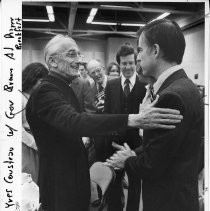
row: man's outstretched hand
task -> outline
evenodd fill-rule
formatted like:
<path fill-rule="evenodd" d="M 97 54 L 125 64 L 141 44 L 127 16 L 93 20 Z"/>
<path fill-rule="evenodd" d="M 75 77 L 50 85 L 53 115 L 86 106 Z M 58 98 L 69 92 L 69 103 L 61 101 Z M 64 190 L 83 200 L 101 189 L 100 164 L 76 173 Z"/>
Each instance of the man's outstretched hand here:
<path fill-rule="evenodd" d="M 139 114 L 130 114 L 128 118 L 128 126 L 134 127 L 142 129 L 154 129 L 158 128 L 167 129 L 173 129 L 176 127 L 175 124 L 180 123 L 183 118 L 183 117 L 178 110 L 163 108 L 156 108 L 154 107 L 158 101 L 159 97 L 158 94 L 156 98 L 151 104 L 146 103 L 140 105 L 140 109 Z"/>
<path fill-rule="evenodd" d="M 124 143 L 124 145 L 119 145 L 114 142 L 113 141 L 112 146 L 118 150 L 117 152 L 113 154 L 110 158 L 106 159 L 105 165 L 112 167 L 117 170 L 122 169 L 125 167 L 125 162 L 129 157 L 136 156 L 136 153 L 130 149 L 130 147 L 126 144 L 128 143 Z"/>

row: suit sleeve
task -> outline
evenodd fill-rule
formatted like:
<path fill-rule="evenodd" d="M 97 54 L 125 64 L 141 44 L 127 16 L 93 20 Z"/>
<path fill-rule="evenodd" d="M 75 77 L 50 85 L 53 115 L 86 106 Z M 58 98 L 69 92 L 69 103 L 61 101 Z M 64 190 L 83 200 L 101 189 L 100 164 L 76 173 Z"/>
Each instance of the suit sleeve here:
<path fill-rule="evenodd" d="M 44 122 L 48 124 L 52 127 L 61 132 L 70 135 L 74 134 L 80 136 L 97 136 L 110 134 L 114 133 L 119 130 L 127 128 L 128 115 L 104 115 L 90 114 L 83 112 L 84 113 L 79 113 L 75 110 L 73 106 L 66 101 L 61 91 L 53 86 L 43 86 L 30 100 L 34 107 L 32 107 L 33 111 L 37 116 L 39 118 Z"/>
<path fill-rule="evenodd" d="M 138 155 L 140 155 L 143 151 L 143 145 L 141 144 L 138 148 L 134 149 L 134 152 Z"/>
<path fill-rule="evenodd" d="M 168 130 L 160 129 L 144 131 L 145 143 L 143 148 L 143 152 L 137 156 L 131 157 L 126 160 L 125 167 L 127 174 L 131 176 L 134 175 L 141 178 L 154 178 L 159 177 L 163 175 L 170 163 L 170 161 L 176 154 L 184 139 L 184 137 L 187 131 L 187 124 L 185 112 L 185 107 L 182 100 L 180 96 L 175 93 L 169 93 L 163 94 L 160 98 L 157 107 L 166 108 L 170 108 L 179 110 L 183 116 L 182 122 L 176 125 L 176 128 L 172 130 Z"/>
<path fill-rule="evenodd" d="M 88 81 L 84 81 L 83 91 L 84 107 L 85 112 L 91 113 L 95 113 L 96 111 L 95 103 L 94 101 L 94 97 L 91 91 L 90 83 Z"/>
<path fill-rule="evenodd" d="M 110 107 L 111 105 L 110 99 L 111 95 L 110 90 L 110 84 L 108 80 L 105 90 L 105 98 L 104 109 L 104 113 L 108 113 L 106 114 L 110 113 L 111 109 Z"/>

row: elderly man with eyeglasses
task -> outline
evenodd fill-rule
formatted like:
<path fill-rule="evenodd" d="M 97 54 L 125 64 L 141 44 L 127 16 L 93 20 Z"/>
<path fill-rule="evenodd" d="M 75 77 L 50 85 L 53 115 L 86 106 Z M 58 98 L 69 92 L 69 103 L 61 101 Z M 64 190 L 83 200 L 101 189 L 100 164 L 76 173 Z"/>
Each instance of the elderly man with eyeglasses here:
<path fill-rule="evenodd" d="M 72 80 L 77 76 L 80 59 L 80 53 L 77 45 L 75 41 L 69 37 L 61 35 L 57 35 L 49 41 L 45 48 L 45 59 L 49 69 L 49 74 L 34 91 L 30 97 L 26 109 L 26 116 L 38 148 L 40 159 L 39 184 L 40 192 L 40 202 L 42 205 L 42 210 L 53 211 L 87 211 L 89 206 L 90 198 L 90 180 L 87 153 L 83 143 L 81 137 L 102 136 L 113 134 L 119 131 L 124 130 L 128 127 L 133 127 L 147 129 L 155 128 L 157 127 L 170 129 L 175 127 L 175 124 L 180 122 L 183 117 L 179 115 L 179 111 L 169 109 L 153 108 L 155 102 L 142 108 L 139 114 L 116 114 L 108 115 L 102 114 L 100 115 L 81 112 L 78 100 L 71 86 Z"/>
<path fill-rule="evenodd" d="M 105 74 L 105 69 L 100 60 L 92 59 L 87 63 L 86 68 L 87 70 L 89 75 L 94 81 L 95 82 L 92 88 L 91 87 L 93 98 L 95 99 L 96 111 L 98 113 L 103 113 L 104 107 L 105 90 L 107 82 L 107 81 L 111 79 L 111 77 L 106 75 Z"/>

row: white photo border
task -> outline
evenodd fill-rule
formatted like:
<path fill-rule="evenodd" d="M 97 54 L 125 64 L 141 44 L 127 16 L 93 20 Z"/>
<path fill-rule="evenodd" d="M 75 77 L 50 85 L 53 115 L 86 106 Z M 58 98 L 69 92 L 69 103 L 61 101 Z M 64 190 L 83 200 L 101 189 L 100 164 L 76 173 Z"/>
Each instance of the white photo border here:
<path fill-rule="evenodd" d="M 22 19 L 22 0 L 2 0 L 0 3 L 1 18 L 0 16 L 0 30 L 1 34 L 0 45 L 1 49 L 0 82 L 1 86 L 0 93 L 0 210 L 20 210 L 21 204 L 21 165 L 22 159 L 21 157 L 22 117 L 20 113 L 12 116 L 22 110 L 22 96 L 19 91 L 22 89 L 22 51 L 15 45 L 20 45 L 20 39 L 22 45 L 22 36 L 16 35 L 19 31 L 15 31 L 15 26 L 17 30 L 19 26 L 19 21 L 14 19 L 18 18 Z M 209 154 L 210 150 L 209 139 L 209 123 L 210 119 L 209 112 L 209 95 L 210 89 L 209 85 L 210 57 L 209 51 L 210 49 L 210 25 L 209 0 L 169 0 L 168 2 L 184 2 L 188 3 L 193 2 L 201 2 L 205 3 L 205 76 L 205 147 L 205 200 L 204 205 L 206 211 L 209 210 L 209 168 L 210 158 Z M 145 0 L 143 1 L 131 1 L 134 2 L 166 2 L 166 1 Z M 43 2 L 42 0 L 26 0 L 23 2 Z M 59 2 L 54 0 L 48 1 L 45 0 L 44 2 Z M 122 0 L 118 2 L 127 2 L 127 0 Z M 64 0 L 61 2 L 72 2 L 70 1 Z M 81 2 L 89 2 L 88 0 L 84 0 Z M 111 1 L 105 0 L 104 2 L 113 2 Z M 22 28 L 22 21 L 21 23 L 21 30 Z"/>

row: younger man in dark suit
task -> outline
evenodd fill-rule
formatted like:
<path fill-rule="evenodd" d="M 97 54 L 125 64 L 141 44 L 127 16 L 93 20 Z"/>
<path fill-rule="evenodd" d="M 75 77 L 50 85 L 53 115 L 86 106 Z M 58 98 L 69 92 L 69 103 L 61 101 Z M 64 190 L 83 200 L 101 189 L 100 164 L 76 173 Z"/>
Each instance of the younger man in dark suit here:
<path fill-rule="evenodd" d="M 117 114 L 135 113 L 139 113 L 139 106 L 143 99 L 145 95 L 145 84 L 139 81 L 136 71 L 136 58 L 137 56 L 135 51 L 131 44 L 127 43 L 120 47 L 116 55 L 116 59 L 120 67 L 121 77 L 108 81 L 106 88 L 105 97 L 105 107 L 104 112 L 110 114 L 119 113 Z M 112 145 L 113 140 L 119 144 L 127 143 L 132 150 L 138 147 L 142 144 L 142 139 L 139 135 L 139 130 L 130 128 L 121 133 L 110 137 L 110 140 L 105 142 L 106 159 L 114 153 Z M 122 179 L 124 175 L 124 171 L 116 171 L 116 179 L 112 189 L 108 198 L 108 211 L 123 211 L 123 204 L 121 199 L 123 195 L 122 183 Z M 139 186 L 135 186 L 139 189 L 134 192 L 139 195 L 140 191 Z"/>
<path fill-rule="evenodd" d="M 138 149 L 131 151 L 127 145 L 122 147 L 122 151 L 112 157 L 108 162 L 112 166 L 125 169 L 129 177 L 137 180 L 143 179 L 142 189 L 143 205 L 143 210 L 150 211 L 198 211 L 198 176 L 199 148 L 202 135 L 203 123 L 203 106 L 199 92 L 197 88 L 187 76 L 183 69 L 180 67 L 185 49 L 185 41 L 183 33 L 177 23 L 173 21 L 164 19 L 151 22 L 144 27 L 140 29 L 140 34 L 138 48 L 139 55 L 142 69 L 145 76 L 154 77 L 156 81 L 153 86 L 153 90 L 144 100 L 145 104 L 153 99 L 157 93 L 160 97 L 156 106 L 163 108 L 167 107 L 179 109 L 184 117 L 182 123 L 178 125 L 176 129 L 170 130 L 154 129 L 156 130 L 144 130 L 143 135 L 143 151 L 139 154 Z"/>

